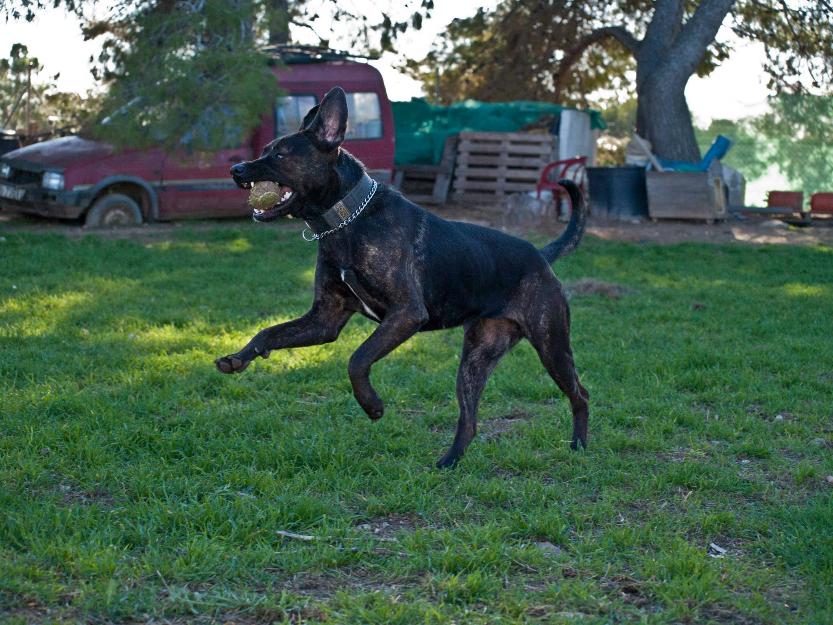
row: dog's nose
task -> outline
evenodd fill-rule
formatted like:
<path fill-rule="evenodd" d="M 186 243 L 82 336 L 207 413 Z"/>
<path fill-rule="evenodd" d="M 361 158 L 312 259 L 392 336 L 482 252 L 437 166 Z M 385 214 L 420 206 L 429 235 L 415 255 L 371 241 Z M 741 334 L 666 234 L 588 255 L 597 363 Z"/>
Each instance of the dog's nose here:
<path fill-rule="evenodd" d="M 242 176 L 244 172 L 245 168 L 245 163 L 240 163 L 233 165 L 230 169 L 230 174 L 233 176 Z"/>

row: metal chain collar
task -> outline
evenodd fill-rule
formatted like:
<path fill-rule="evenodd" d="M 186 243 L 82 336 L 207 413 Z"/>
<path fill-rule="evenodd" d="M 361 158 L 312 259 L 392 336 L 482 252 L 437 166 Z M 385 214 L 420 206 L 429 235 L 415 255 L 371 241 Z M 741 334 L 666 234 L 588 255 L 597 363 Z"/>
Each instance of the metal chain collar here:
<path fill-rule="evenodd" d="M 302 231 L 301 236 L 305 241 L 310 242 L 320 239 L 345 227 L 358 217 L 373 197 L 377 189 L 377 182 L 373 180 L 372 188 L 369 193 L 354 212 L 344 221 L 335 227 L 319 234 L 313 232 L 308 223 L 306 228 Z M 307 230 L 311 233 L 308 237 Z"/>

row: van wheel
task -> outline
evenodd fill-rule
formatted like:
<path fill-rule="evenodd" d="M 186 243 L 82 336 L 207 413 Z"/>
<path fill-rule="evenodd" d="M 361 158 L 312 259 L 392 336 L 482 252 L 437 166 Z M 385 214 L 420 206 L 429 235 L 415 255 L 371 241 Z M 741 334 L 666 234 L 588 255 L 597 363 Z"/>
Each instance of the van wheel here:
<path fill-rule="evenodd" d="M 122 194 L 109 194 L 98 199 L 86 214 L 85 227 L 92 228 L 108 228 L 138 225 L 142 223 L 142 214 L 138 204 L 131 198 Z"/>

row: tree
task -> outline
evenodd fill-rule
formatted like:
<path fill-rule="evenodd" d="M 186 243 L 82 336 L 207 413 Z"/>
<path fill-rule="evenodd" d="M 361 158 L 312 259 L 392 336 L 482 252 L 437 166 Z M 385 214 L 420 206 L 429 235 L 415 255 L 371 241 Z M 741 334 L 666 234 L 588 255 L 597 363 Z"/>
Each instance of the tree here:
<path fill-rule="evenodd" d="M 724 164 L 737 170 L 743 174 L 747 180 L 755 180 L 765 174 L 771 161 L 768 138 L 758 130 L 758 120 L 749 118 L 740 120 L 714 119 L 706 129 L 696 128 L 695 132 L 700 150 L 705 151 L 710 147 L 717 135 L 723 135 L 732 139 L 733 145 L 728 154 L 721 160 Z"/>
<path fill-rule="evenodd" d="M 315 26 L 322 4 L 330 7 L 334 21 L 352 21 L 355 44 L 367 52 L 375 48 L 389 49 L 398 34 L 409 28 L 420 28 L 423 15 L 429 15 L 434 3 L 430 0 L 407 0 L 392 15 L 384 12 L 368 16 L 345 9 L 335 0 L 314 3 L 307 0 L 116 0 L 103 19 L 88 18 L 85 12 L 96 0 L 13 0 L 0 6 L 0 14 L 9 19 L 32 19 L 38 10 L 61 6 L 83 18 L 85 38 L 102 38 L 102 53 L 90 61 L 93 73 L 108 88 L 99 105 L 98 123 L 93 127 L 100 137 L 122 146 L 163 145 L 168 148 L 209 149 L 239 142 L 249 130 L 258 125 L 263 113 L 270 109 L 279 90 L 269 67 L 276 62 L 265 48 L 270 44 L 287 43 L 289 24 L 306 27 L 317 33 Z M 325 36 L 318 35 L 323 46 L 329 42 Z M 408 16 L 404 21 L 395 17 Z"/>
<path fill-rule="evenodd" d="M 651 142 L 656 152 L 665 158 L 699 161 L 699 153 L 684 89 L 693 74 L 706 75 L 732 52 L 728 46 L 715 40 L 721 25 L 730 17 L 729 26 L 738 37 L 763 42 L 766 52 L 766 69 L 774 89 L 795 91 L 807 87 L 819 89 L 833 78 L 833 4 L 825 0 L 618 0 L 507 0 L 492 12 L 480 11 L 474 17 L 456 21 L 427 58 L 406 66 L 432 90 L 437 69 L 442 71 L 441 88 L 449 88 L 454 97 L 479 97 L 489 99 L 528 97 L 558 101 L 580 101 L 596 87 L 615 88 L 628 80 L 628 69 L 635 69 L 634 89 L 638 99 L 636 130 Z"/>
<path fill-rule="evenodd" d="M 43 135 L 56 132 L 73 131 L 81 128 L 90 116 L 89 99 L 76 94 L 57 91 L 54 84 L 57 75 L 43 78 L 43 68 L 37 58 L 30 56 L 26 45 L 17 43 L 12 45 L 8 58 L 0 59 L 0 128 L 17 129 L 25 135 Z"/>
<path fill-rule="evenodd" d="M 775 163 L 791 182 L 809 194 L 821 191 L 833 192 L 833 96 L 816 96 L 805 94 L 784 94 L 771 100 L 771 111 L 752 122 L 757 133 L 765 138 L 767 145 L 765 149 L 768 160 Z"/>

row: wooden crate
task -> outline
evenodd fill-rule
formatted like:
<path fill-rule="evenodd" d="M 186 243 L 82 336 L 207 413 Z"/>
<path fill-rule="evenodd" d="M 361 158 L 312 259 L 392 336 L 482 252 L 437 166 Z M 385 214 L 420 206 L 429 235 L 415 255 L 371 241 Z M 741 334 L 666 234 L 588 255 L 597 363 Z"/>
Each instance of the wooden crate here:
<path fill-rule="evenodd" d="M 452 199 L 463 202 L 498 203 L 509 194 L 534 191 L 542 170 L 553 158 L 555 139 L 552 135 L 541 133 L 512 133 L 464 132 L 460 134 L 453 186 Z"/>
<path fill-rule="evenodd" d="M 666 172 L 648 171 L 646 176 L 649 216 L 654 220 L 662 218 L 704 220 L 709 223 L 727 218 L 726 188 L 720 177 L 712 175 L 707 172 Z"/>

